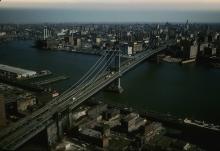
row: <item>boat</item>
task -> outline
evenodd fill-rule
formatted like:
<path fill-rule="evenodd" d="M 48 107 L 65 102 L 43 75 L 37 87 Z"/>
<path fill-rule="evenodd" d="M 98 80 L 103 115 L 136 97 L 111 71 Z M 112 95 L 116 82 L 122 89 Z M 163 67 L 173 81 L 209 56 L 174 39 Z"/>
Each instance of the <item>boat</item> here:
<path fill-rule="evenodd" d="M 191 120 L 187 118 L 185 118 L 184 121 L 185 124 L 195 125 L 196 126 L 204 128 L 209 129 L 216 131 L 220 131 L 220 126 L 219 125 L 209 124 L 204 121 L 192 120 Z"/>

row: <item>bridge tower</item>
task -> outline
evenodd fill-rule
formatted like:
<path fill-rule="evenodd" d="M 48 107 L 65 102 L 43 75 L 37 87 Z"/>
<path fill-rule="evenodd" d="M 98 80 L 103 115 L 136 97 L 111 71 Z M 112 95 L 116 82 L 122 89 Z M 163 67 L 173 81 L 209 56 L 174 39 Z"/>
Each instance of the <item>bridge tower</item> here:
<path fill-rule="evenodd" d="M 107 90 L 115 92 L 122 93 L 123 91 L 123 89 L 121 85 L 121 75 L 122 77 L 121 70 L 121 50 L 119 49 L 115 49 L 113 50 L 106 50 L 111 52 L 109 54 L 110 57 L 113 53 L 114 54 L 114 58 L 113 61 L 114 59 L 113 63 L 109 63 L 108 67 L 109 65 L 109 68 L 107 69 L 110 73 L 110 76 L 114 74 L 119 73 L 119 75 L 120 75 L 118 79 L 111 83 L 107 88 Z"/>
<path fill-rule="evenodd" d="M 121 67 L 120 69 L 121 65 L 121 51 L 119 48 L 118 53 L 118 57 L 116 58 L 119 58 L 115 60 L 118 60 L 116 62 L 118 63 L 116 63 L 118 66 L 118 72 L 120 76 L 119 77 L 117 80 L 117 89 L 119 93 L 122 93 L 123 91 L 123 89 L 121 85 L 121 75 L 122 77 L 121 71 Z"/>

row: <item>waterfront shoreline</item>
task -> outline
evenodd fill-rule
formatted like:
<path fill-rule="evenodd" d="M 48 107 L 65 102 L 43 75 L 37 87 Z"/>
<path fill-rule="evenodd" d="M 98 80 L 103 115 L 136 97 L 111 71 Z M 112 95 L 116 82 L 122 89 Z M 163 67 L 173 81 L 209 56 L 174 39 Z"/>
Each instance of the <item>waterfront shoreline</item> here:
<path fill-rule="evenodd" d="M 122 78 L 122 87 L 124 88 L 125 92 L 120 95 L 113 94 L 113 93 L 105 95 L 107 102 L 111 102 L 119 104 L 126 104 L 133 107 L 137 107 L 139 109 L 151 109 L 163 113 L 169 113 L 184 117 L 194 118 L 207 121 L 211 123 L 220 123 L 217 109 L 219 96 L 216 92 L 219 88 L 219 70 L 212 69 L 201 66 L 191 67 L 186 65 L 182 66 L 174 64 L 157 64 L 146 61 Z M 47 69 L 56 73 L 64 73 L 71 77 L 65 81 L 61 81 L 59 84 L 55 84 L 55 88 L 62 92 L 78 80 L 97 59 L 95 55 L 85 55 L 62 52 L 41 51 L 30 47 L 33 45 L 33 41 L 14 41 L 1 46 L 0 51 L 0 59 L 2 64 L 16 65 L 22 67 L 39 71 L 43 69 Z M 199 109 L 195 106 L 199 103 L 203 104 Z M 212 108 L 211 112 L 208 108 Z M 158 91 L 158 94 L 153 93 Z M 9 47 L 6 50 L 5 47 Z M 10 56 L 14 54 L 12 58 Z M 133 103 L 135 99 L 136 103 Z M 187 110 L 183 109 L 187 107 Z M 136 82 L 132 81 L 136 80 Z"/>

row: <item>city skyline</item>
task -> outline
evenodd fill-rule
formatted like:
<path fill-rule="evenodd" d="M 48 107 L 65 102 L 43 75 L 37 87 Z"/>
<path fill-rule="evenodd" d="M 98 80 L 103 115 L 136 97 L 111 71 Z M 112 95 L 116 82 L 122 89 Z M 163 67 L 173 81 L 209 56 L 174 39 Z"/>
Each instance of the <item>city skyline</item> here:
<path fill-rule="evenodd" d="M 30 150 L 41 151 L 52 150 L 56 151 L 65 150 L 110 150 L 148 150 L 155 151 L 159 150 L 220 151 L 220 112 L 219 108 L 220 70 L 220 0 L 103 0 L 0 0 L 0 151 L 21 151 Z"/>
<path fill-rule="evenodd" d="M 220 85 L 220 24 L 194 24 L 186 23 L 180 24 L 171 23 L 167 24 L 117 24 L 93 24 L 71 24 L 67 23 L 55 24 L 0 24 L 0 150 L 22 151 L 27 150 L 41 151 L 46 150 L 78 150 L 82 151 L 87 150 L 167 150 L 219 151 L 220 129 L 219 93 Z M 52 14 L 56 20 L 58 16 L 63 16 L 62 11 Z M 39 19 L 38 12 L 35 16 L 29 15 L 30 18 Z M 116 11 L 115 16 L 122 15 Z M 72 13 L 72 17 L 79 15 Z M 90 13 L 90 18 L 95 14 Z M 31 14 L 24 11 L 23 14 Z M 138 17 L 137 13 L 133 18 Z"/>

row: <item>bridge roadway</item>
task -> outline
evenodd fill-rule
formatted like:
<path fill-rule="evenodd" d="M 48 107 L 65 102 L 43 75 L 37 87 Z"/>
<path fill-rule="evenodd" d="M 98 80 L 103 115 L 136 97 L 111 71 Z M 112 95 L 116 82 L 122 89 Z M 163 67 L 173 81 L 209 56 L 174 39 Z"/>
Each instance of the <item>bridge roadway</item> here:
<path fill-rule="evenodd" d="M 157 49 L 150 49 L 141 53 L 136 55 L 132 60 L 129 60 L 121 64 L 121 73 L 117 72 L 113 73 L 107 73 L 100 77 L 90 85 L 86 86 L 84 85 L 78 89 L 82 88 L 83 89 L 79 92 L 76 90 L 68 92 L 61 98 L 55 99 L 50 102 L 40 109 L 35 112 L 31 115 L 23 119 L 0 132 L 0 148 L 6 150 L 15 150 L 43 130 L 47 128 L 47 126 L 53 122 L 53 116 L 64 111 L 68 109 L 71 110 L 75 108 L 80 104 L 89 98 L 108 85 L 125 73 L 141 62 L 153 55 L 165 49 L 168 45 L 172 45 L 174 42 L 170 42 L 165 45 L 167 46 L 162 46 Z M 73 102 L 73 96 L 75 99 Z"/>

